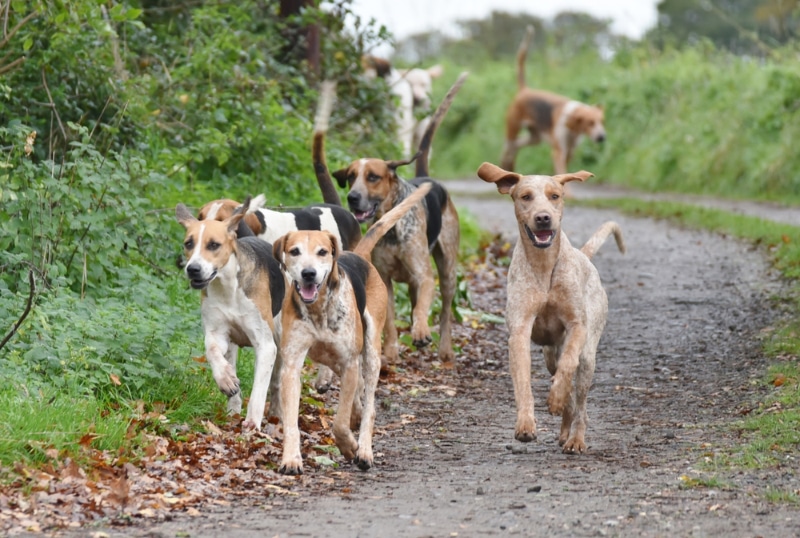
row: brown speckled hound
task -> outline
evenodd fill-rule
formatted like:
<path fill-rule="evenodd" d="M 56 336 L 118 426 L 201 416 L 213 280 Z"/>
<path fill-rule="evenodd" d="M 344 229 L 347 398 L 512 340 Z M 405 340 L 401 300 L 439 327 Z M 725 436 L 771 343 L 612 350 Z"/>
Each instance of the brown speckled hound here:
<path fill-rule="evenodd" d="M 510 171 L 514 170 L 515 157 L 519 149 L 526 146 L 539 144 L 543 139 L 550 144 L 554 169 L 556 174 L 565 174 L 572 155 L 581 137 L 586 136 L 597 142 L 603 142 L 607 136 L 604 126 L 604 112 L 601 107 L 588 105 L 554 93 L 528 88 L 525 83 L 524 66 L 528 45 L 534 29 L 529 26 L 528 33 L 521 43 L 517 56 L 518 91 L 507 110 L 505 143 L 501 163 L 502 168 Z M 527 130 L 527 137 L 516 138 L 521 129 Z"/>
<path fill-rule="evenodd" d="M 352 460 L 364 471 L 373 465 L 372 437 L 375 415 L 375 392 L 379 377 L 381 354 L 381 331 L 387 312 L 388 294 L 380 276 L 369 260 L 370 252 L 379 239 L 408 211 L 419 204 L 430 188 L 428 184 L 421 187 L 372 225 L 353 252 L 343 252 L 332 233 L 316 231 L 297 231 L 289 233 L 275 241 L 273 251 L 291 281 L 290 289 L 284 300 L 282 315 L 280 394 L 284 435 L 282 462 L 279 471 L 284 474 L 302 474 L 302 464 L 298 418 L 301 382 L 301 368 L 307 355 L 315 362 L 330 367 L 341 379 L 339 403 L 333 425 L 333 432 L 337 447 L 345 458 Z M 350 430 L 360 422 L 358 442 Z"/>
<path fill-rule="evenodd" d="M 587 426 L 586 403 L 594 372 L 596 350 L 607 320 L 607 298 L 597 270 L 590 260 L 609 235 L 613 234 L 620 252 L 625 251 L 621 230 L 617 224 L 609 221 L 601 226 L 580 250 L 572 246 L 561 228 L 564 186 L 567 182 L 587 180 L 592 174 L 584 171 L 556 176 L 522 175 L 508 171 L 489 163 L 483 163 L 477 173 L 480 178 L 495 185 L 500 193 L 511 195 L 519 228 L 519 238 L 515 246 L 508 273 L 506 319 L 509 335 L 509 358 L 517 411 L 515 438 L 528 443 L 537 437 L 531 383 L 531 341 L 543 347 L 546 365 L 553 378 L 547 402 L 550 413 L 563 416 L 559 439 L 565 453 L 582 453 L 586 451 L 585 433 Z"/>
<path fill-rule="evenodd" d="M 452 315 L 451 310 L 456 288 L 456 269 L 460 235 L 458 213 L 444 186 L 428 178 L 427 159 L 433 134 L 467 76 L 465 72 L 460 76 L 437 109 L 420 146 L 420 151 L 415 158 L 399 161 L 386 161 L 374 158 L 364 158 L 353 161 L 349 166 L 333 173 L 341 187 L 350 186 L 347 197 L 348 205 L 358 221 L 366 222 L 379 218 L 410 195 L 422 184 L 432 183 L 432 189 L 422 204 L 409 211 L 374 249 L 371 260 L 381 275 L 389 293 L 389 309 L 385 326 L 384 354 L 390 363 L 398 359 L 398 337 L 395 322 L 393 281 L 408 283 L 412 308 L 412 323 L 411 334 L 414 346 L 425 347 L 433 340 L 428 322 L 435 291 L 435 281 L 430 259 L 431 253 L 437 266 L 442 297 L 440 324 L 439 358 L 447 363 L 454 359 L 452 344 Z M 397 168 L 412 162 L 418 157 L 416 178 L 407 182 L 398 176 Z"/>

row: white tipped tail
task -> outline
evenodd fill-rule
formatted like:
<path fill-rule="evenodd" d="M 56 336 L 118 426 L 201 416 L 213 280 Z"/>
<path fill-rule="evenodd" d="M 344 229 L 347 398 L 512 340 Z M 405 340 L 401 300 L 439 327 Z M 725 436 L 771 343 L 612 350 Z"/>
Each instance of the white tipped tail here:
<path fill-rule="evenodd" d="M 314 133 L 326 133 L 329 126 L 329 122 L 336 96 L 336 82 L 331 80 L 324 80 L 321 84 L 318 104 L 314 121 Z"/>

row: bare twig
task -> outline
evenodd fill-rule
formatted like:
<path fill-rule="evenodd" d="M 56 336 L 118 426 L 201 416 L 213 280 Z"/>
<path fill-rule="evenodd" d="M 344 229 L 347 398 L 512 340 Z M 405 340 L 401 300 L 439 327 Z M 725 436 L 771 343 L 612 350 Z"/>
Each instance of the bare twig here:
<path fill-rule="evenodd" d="M 0 48 L 5 47 L 8 43 L 14 36 L 24 25 L 38 14 L 35 10 L 21 20 L 11 31 L 6 34 L 0 43 Z"/>
<path fill-rule="evenodd" d="M 14 324 L 9 332 L 0 343 L 0 348 L 1 350 L 13 336 L 29 314 L 32 308 L 35 291 L 35 281 L 32 268 L 29 271 L 29 283 L 30 289 L 26 307 L 22 314 L 15 324 Z"/>
<path fill-rule="evenodd" d="M 66 131 L 62 122 L 59 114 L 57 110 L 47 83 L 46 76 L 45 68 L 43 65 L 42 70 L 42 76 L 43 84 L 49 100 L 50 106 L 51 106 L 57 121 L 63 137 L 65 144 L 67 141 L 67 136 Z"/>
<path fill-rule="evenodd" d="M 120 55 L 119 48 L 119 39 L 115 28 L 112 24 L 105 6 L 101 4 L 101 12 L 103 17 L 111 32 L 111 38 L 112 52 L 114 59 L 114 68 L 118 78 L 125 82 L 128 78 L 128 74 L 124 67 L 124 64 Z"/>

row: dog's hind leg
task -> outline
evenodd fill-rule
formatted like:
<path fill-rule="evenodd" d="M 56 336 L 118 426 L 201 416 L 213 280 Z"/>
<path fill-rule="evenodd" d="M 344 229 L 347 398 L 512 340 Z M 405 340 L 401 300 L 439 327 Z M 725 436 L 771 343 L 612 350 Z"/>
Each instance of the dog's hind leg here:
<path fill-rule="evenodd" d="M 393 288 L 393 284 L 390 278 L 382 276 L 387 292 L 387 299 L 388 301 L 384 326 L 384 337 L 383 354 L 386 358 L 387 365 L 381 365 L 384 368 L 391 364 L 395 364 L 398 360 L 399 355 L 398 340 L 398 333 L 395 324 L 395 305 Z"/>
<path fill-rule="evenodd" d="M 448 211 L 443 216 L 442 236 L 434 249 L 433 255 L 437 268 L 442 299 L 442 305 L 440 317 L 440 326 L 439 357 L 442 362 L 452 362 L 455 357 L 452 344 L 452 309 L 456 291 L 457 281 L 456 267 L 457 263 L 460 235 L 457 215 L 454 210 L 452 214 Z M 450 215 L 456 215 L 454 220 Z M 452 220 L 456 222 L 448 222 Z"/>

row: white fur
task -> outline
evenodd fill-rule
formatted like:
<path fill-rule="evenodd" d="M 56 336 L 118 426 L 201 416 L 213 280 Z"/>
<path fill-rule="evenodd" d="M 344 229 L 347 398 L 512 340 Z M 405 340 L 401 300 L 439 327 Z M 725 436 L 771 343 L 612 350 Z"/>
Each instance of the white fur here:
<path fill-rule="evenodd" d="M 398 97 L 399 101 L 395 114 L 398 127 L 398 138 L 403 148 L 404 157 L 410 157 L 413 153 L 413 149 L 417 147 L 430 121 L 430 115 L 417 120 L 415 116 L 416 111 L 429 109 L 431 104 L 431 98 L 433 79 L 441 76 L 443 70 L 441 66 L 436 65 L 426 69 L 416 68 L 405 70 L 399 70 L 392 68 L 386 78 L 392 94 Z M 368 70 L 368 76 L 374 76 L 374 70 Z"/>
<path fill-rule="evenodd" d="M 558 119 L 553 131 L 553 135 L 560 148 L 565 151 L 569 148 L 574 146 L 580 138 L 580 135 L 577 136 L 575 143 L 570 144 L 570 138 L 576 135 L 567 126 L 567 122 L 576 109 L 584 105 L 577 101 L 571 100 L 564 105 L 562 112 Z"/>

